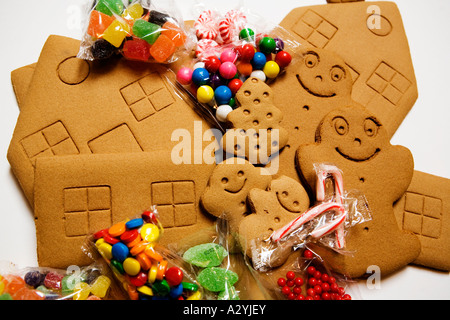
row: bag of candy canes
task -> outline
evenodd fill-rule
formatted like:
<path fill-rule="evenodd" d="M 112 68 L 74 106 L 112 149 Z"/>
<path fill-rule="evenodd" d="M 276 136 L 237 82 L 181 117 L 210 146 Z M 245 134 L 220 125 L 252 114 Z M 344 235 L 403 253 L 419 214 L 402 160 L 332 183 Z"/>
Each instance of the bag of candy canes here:
<path fill-rule="evenodd" d="M 352 254 L 345 250 L 345 238 L 349 228 L 361 223 L 371 221 L 371 213 L 364 195 L 355 190 L 346 192 L 344 188 L 345 183 L 341 172 L 338 167 L 331 164 L 315 164 L 317 178 L 316 189 L 316 204 L 285 225 L 271 234 L 269 238 L 263 239 L 251 239 L 252 266 L 255 270 L 264 272 L 282 265 L 293 251 L 305 248 L 308 243 L 319 243 L 342 254 Z"/>
<path fill-rule="evenodd" d="M 256 77 L 260 80 L 270 82 L 275 80 L 297 57 L 295 52 L 300 45 L 288 31 L 278 25 L 272 24 L 257 15 L 242 7 L 221 12 L 215 9 L 208 9 L 202 6 L 194 23 L 194 29 L 197 40 L 194 57 L 190 60 L 183 60 L 183 64 L 175 70 L 177 82 L 182 89 L 191 97 L 206 114 L 210 113 L 213 121 L 221 129 L 226 121 L 227 114 L 237 107 L 235 98 L 235 94 L 249 77 Z"/>
<path fill-rule="evenodd" d="M 109 265 L 113 273 L 131 300 L 199 300 L 203 298 L 202 288 L 197 284 L 193 275 L 189 270 L 187 265 L 177 254 L 158 243 L 163 234 L 163 229 L 159 219 L 157 210 L 154 206 L 148 210 L 144 211 L 134 218 L 118 222 L 108 228 L 100 230 L 89 236 L 83 249 L 92 259 L 97 259 L 98 255 Z"/>
<path fill-rule="evenodd" d="M 119 54 L 130 60 L 159 63 L 171 63 L 177 60 L 184 54 L 192 49 L 193 42 L 173 1 L 169 0 L 152 1 L 148 0 L 93 0 L 89 4 L 85 28 L 78 57 L 87 60 L 103 60 Z"/>

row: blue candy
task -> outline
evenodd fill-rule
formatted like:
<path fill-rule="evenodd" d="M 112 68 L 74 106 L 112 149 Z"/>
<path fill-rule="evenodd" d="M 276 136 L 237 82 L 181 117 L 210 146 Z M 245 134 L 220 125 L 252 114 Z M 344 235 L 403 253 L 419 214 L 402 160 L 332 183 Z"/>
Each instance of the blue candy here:
<path fill-rule="evenodd" d="M 180 285 L 171 288 L 169 293 L 170 297 L 175 298 L 177 298 L 182 295 L 183 291 L 183 286 L 182 284 L 178 284 Z"/>
<path fill-rule="evenodd" d="M 262 70 L 265 65 L 267 61 L 266 57 L 263 53 L 259 52 L 256 52 L 251 62 L 252 65 L 255 70 Z"/>
<path fill-rule="evenodd" d="M 131 229 L 135 229 L 141 227 L 144 223 L 143 219 L 142 218 L 139 218 L 131 220 L 126 223 L 126 228 Z"/>
<path fill-rule="evenodd" d="M 200 86 L 208 84 L 210 80 L 210 76 L 208 71 L 204 68 L 198 68 L 194 70 L 192 76 L 192 80 L 195 85 Z"/>
<path fill-rule="evenodd" d="M 117 261 L 122 262 L 128 257 L 129 253 L 129 248 L 124 244 L 120 242 L 115 244 L 112 247 L 112 255 Z"/>
<path fill-rule="evenodd" d="M 215 89 L 215 99 L 216 101 L 219 105 L 228 104 L 230 100 L 232 97 L 232 93 L 229 87 L 225 86 L 226 85 L 221 85 Z"/>

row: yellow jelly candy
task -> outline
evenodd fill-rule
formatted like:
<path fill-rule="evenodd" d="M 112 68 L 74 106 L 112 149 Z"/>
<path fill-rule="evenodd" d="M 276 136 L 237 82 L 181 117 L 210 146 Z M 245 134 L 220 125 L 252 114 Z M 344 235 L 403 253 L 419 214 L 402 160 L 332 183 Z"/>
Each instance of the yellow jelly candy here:
<path fill-rule="evenodd" d="M 104 298 L 106 295 L 109 289 L 111 284 L 111 280 L 107 277 L 102 275 L 95 280 L 91 287 L 91 293 L 100 298 Z"/>
<path fill-rule="evenodd" d="M 140 233 L 143 240 L 151 243 L 152 242 L 156 242 L 158 239 L 160 234 L 159 229 L 156 225 L 149 223 L 142 225 L 142 227 Z"/>
<path fill-rule="evenodd" d="M 106 243 L 101 243 L 97 248 L 97 249 L 104 259 L 109 260 L 113 259 L 112 258 L 112 247 L 110 244 Z"/>
<path fill-rule="evenodd" d="M 73 297 L 73 300 L 87 300 L 88 296 L 89 297 L 91 290 L 90 286 L 87 283 L 81 282 L 77 284 L 76 284 L 74 289 L 75 293 Z"/>
<path fill-rule="evenodd" d="M 144 10 L 142 6 L 138 3 L 135 3 L 127 8 L 122 15 L 124 19 L 134 20 L 138 19 L 143 16 L 144 12 Z"/>
<path fill-rule="evenodd" d="M 2 295 L 5 287 L 5 283 L 0 279 L 0 295 Z"/>
<path fill-rule="evenodd" d="M 130 32 L 130 28 L 128 24 L 124 21 L 123 23 L 118 20 L 115 20 L 105 31 L 103 35 L 103 39 L 107 41 L 111 44 L 116 47 L 120 47 L 123 41 Z"/>
<path fill-rule="evenodd" d="M 126 258 L 123 263 L 123 267 L 126 273 L 131 276 L 135 276 L 140 272 L 141 268 L 139 261 L 133 258 L 129 257 L 130 258 Z"/>

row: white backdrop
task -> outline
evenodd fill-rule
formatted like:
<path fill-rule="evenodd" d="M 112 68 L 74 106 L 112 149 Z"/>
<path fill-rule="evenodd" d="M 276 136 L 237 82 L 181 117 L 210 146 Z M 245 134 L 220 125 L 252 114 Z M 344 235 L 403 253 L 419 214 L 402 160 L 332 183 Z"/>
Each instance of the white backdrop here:
<path fill-rule="evenodd" d="M 11 84 L 10 75 L 12 70 L 37 61 L 41 50 L 48 36 L 54 34 L 81 39 L 81 15 L 86 0 L 22 0 L 20 1 L 3 1 L 0 16 L 0 32 L 3 43 L 0 54 L 0 95 L 2 99 L 0 124 L 0 202 L 2 206 L 0 210 L 0 261 L 11 261 L 19 267 L 37 266 L 35 229 L 32 211 L 12 173 L 6 155 L 19 112 Z M 450 179 L 450 150 L 448 116 L 450 119 L 450 104 L 444 95 L 450 90 L 448 83 L 450 72 L 450 35 L 450 0 L 395 0 L 401 12 L 409 41 L 419 89 L 419 99 L 393 138 L 391 143 L 404 145 L 410 149 L 415 157 L 415 169 Z M 363 281 L 358 284 L 355 293 L 360 299 L 450 299 L 450 273 L 433 271 L 415 266 L 409 266 L 389 277 L 381 280 L 381 288 L 372 290 Z M 226 1 L 206 0 L 202 2 L 208 7 L 224 10 L 241 3 L 254 12 L 274 23 L 278 23 L 294 8 L 301 6 L 324 4 L 326 0 L 279 0 L 274 2 L 266 0 Z M 185 20 L 193 20 L 196 16 L 194 5 L 198 2 L 193 0 L 174 0 Z"/>

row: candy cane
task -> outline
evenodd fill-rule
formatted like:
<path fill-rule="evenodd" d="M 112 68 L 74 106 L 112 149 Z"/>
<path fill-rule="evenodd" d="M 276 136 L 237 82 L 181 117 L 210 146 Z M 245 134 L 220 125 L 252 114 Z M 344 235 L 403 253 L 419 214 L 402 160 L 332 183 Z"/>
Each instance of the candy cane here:
<path fill-rule="evenodd" d="M 335 211 L 340 215 L 342 214 L 343 206 L 340 204 L 332 202 L 328 203 L 325 203 L 315 206 L 298 217 L 289 223 L 285 226 L 276 231 L 272 234 L 271 239 L 276 242 L 285 237 L 294 231 L 307 222 L 324 213 L 328 211 Z"/>
<path fill-rule="evenodd" d="M 325 165 L 324 170 L 320 171 L 318 175 L 318 179 L 316 187 L 316 196 L 318 201 L 325 201 L 325 182 L 327 178 L 331 175 L 333 177 L 335 188 L 335 201 L 338 203 L 343 204 L 343 196 L 344 192 L 343 179 L 341 171 L 337 167 L 330 165 Z M 342 222 L 336 229 L 336 244 L 339 249 L 342 249 L 345 245 L 344 226 Z"/>
<path fill-rule="evenodd" d="M 196 35 L 199 40 L 203 39 L 207 39 L 214 40 L 217 36 L 219 31 L 216 25 L 216 19 L 217 13 L 211 10 L 205 10 L 197 19 L 194 24 L 194 28 L 196 32 Z"/>
<path fill-rule="evenodd" d="M 323 226 L 314 230 L 311 232 L 311 236 L 315 238 L 320 238 L 332 232 L 337 230 L 344 222 L 347 216 L 344 208 L 342 207 L 341 214 L 335 219 L 327 223 Z"/>

